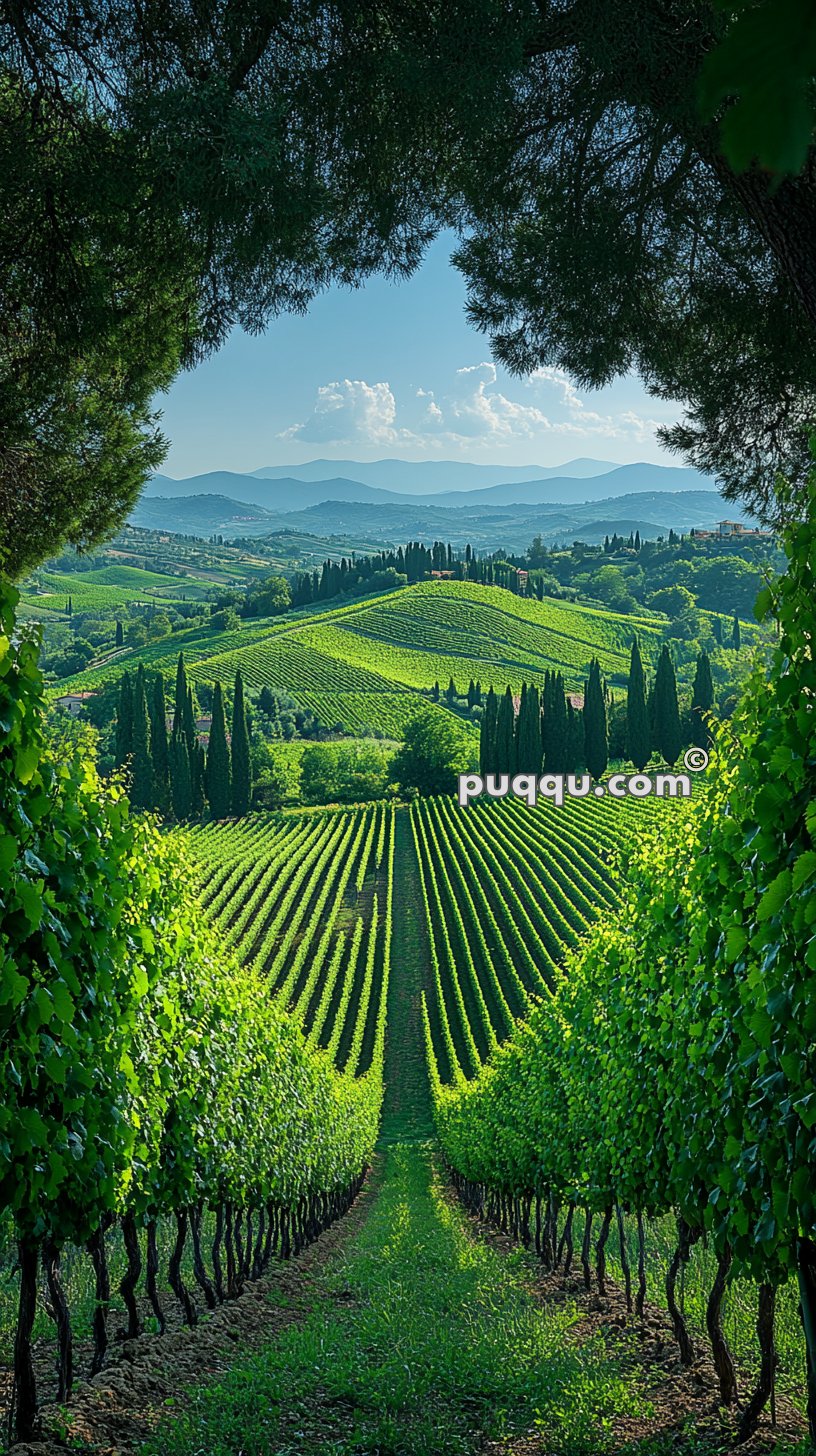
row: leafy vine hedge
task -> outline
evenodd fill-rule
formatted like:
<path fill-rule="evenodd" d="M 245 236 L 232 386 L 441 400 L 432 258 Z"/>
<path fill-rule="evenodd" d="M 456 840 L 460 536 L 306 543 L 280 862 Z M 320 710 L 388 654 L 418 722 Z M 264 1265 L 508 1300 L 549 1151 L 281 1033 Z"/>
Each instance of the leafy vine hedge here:
<path fill-rule="evenodd" d="M 806 1339 L 811 1433 L 816 1437 L 816 659 L 816 475 L 813 471 L 808 518 L 788 525 L 784 538 L 789 570 L 759 597 L 758 616 L 775 615 L 779 634 L 770 665 L 757 665 L 731 723 L 718 732 L 715 758 L 703 793 L 644 829 L 622 875 L 620 908 L 597 924 L 560 970 L 554 990 L 472 1081 L 442 1085 L 430 1053 L 439 1135 L 464 1197 L 529 1239 L 534 1207 L 537 1244 L 554 1260 L 571 1254 L 572 1211 L 579 1206 L 601 1221 L 597 1250 L 600 1281 L 612 1219 L 631 1211 L 641 1231 L 638 1301 L 644 1300 L 642 1218 L 676 1212 L 679 1244 L 667 1278 L 668 1302 L 686 1360 L 694 1354 L 674 1293 L 674 1282 L 696 1239 L 711 1239 L 720 1260 L 706 1318 L 724 1401 L 737 1401 L 736 1375 L 719 1316 L 728 1278 L 739 1270 L 756 1278 L 762 1367 L 757 1387 L 741 1412 L 742 1431 L 751 1431 L 772 1388 L 774 1364 L 773 1315 L 776 1286 L 798 1275 Z M 581 1253 L 589 1279 L 589 1233 Z"/>
<path fill-rule="evenodd" d="M 295 1251 L 350 1204 L 372 1153 L 382 1097 L 382 1027 L 376 1039 L 378 1055 L 363 1078 L 341 1075 L 274 1003 L 261 976 L 237 967 L 202 922 L 181 838 L 162 834 L 153 819 L 132 816 L 121 784 L 101 782 L 89 754 L 52 754 L 44 737 L 38 641 L 15 630 L 16 592 L 0 580 L 0 1208 L 13 1216 L 20 1270 L 20 1311 L 16 1338 L 14 1434 L 24 1440 L 35 1432 L 37 1403 L 31 1343 L 41 1260 L 59 1335 L 60 1399 L 70 1393 L 73 1360 L 70 1317 L 59 1277 L 60 1251 L 67 1242 L 87 1246 L 97 1275 L 93 1368 L 99 1369 L 107 1344 L 106 1311 L 110 1295 L 104 1234 L 120 1219 L 128 1263 L 121 1289 L 128 1313 L 128 1335 L 140 1330 L 135 1290 L 144 1268 L 148 1296 L 161 1328 L 165 1322 L 157 1291 L 157 1219 L 170 1216 L 177 1230 L 168 1276 L 189 1323 L 196 1320 L 196 1304 L 180 1273 L 187 1236 L 192 1237 L 198 1300 L 211 1307 L 260 1272 L 271 1256 Z M 201 1245 L 202 1215 L 214 1210 L 215 1234 L 207 1268 Z"/>

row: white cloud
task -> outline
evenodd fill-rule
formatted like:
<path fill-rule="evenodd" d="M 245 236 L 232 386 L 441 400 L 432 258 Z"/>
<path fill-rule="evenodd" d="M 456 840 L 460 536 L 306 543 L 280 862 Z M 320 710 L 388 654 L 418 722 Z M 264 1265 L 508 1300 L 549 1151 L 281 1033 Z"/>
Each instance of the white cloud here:
<path fill-rule="evenodd" d="M 394 396 L 387 382 L 368 383 L 362 380 L 343 379 L 319 386 L 312 414 L 304 421 L 283 432 L 282 438 L 322 444 L 365 444 L 374 445 L 400 443 L 405 433 L 395 427 L 397 408 Z"/>
<path fill-rule="evenodd" d="M 589 408 L 565 371 L 548 366 L 539 368 L 516 388 L 528 397 L 516 399 L 498 384 L 497 366 L 490 360 L 460 367 L 443 389 L 414 388 L 409 396 L 398 402 L 388 382 L 341 379 L 320 386 L 310 416 L 281 433 L 281 439 L 332 446 L 403 447 L 413 455 L 438 452 L 441 445 L 455 452 L 472 453 L 474 447 L 504 450 L 519 444 L 563 438 L 573 449 L 582 438 L 588 447 L 603 440 L 617 441 L 624 450 L 627 444 L 653 444 L 659 421 L 642 417 L 630 409 L 605 414 Z"/>

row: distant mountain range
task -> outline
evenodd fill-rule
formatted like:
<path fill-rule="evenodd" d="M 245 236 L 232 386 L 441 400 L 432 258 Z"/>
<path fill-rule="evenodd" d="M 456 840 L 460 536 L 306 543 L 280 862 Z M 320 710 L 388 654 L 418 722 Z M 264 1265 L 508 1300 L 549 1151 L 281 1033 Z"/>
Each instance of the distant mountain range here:
<path fill-rule="evenodd" d="M 616 463 L 580 458 L 555 467 L 481 465 L 458 461 L 436 461 L 410 462 L 392 458 L 373 462 L 361 462 L 350 460 L 314 460 L 298 466 L 265 466 L 250 473 L 258 479 L 279 479 L 285 477 L 311 482 L 341 477 L 384 489 L 417 494 L 454 490 L 470 490 L 496 483 L 520 482 L 561 476 L 571 478 L 593 477 L 615 469 Z"/>
<path fill-rule="evenodd" d="M 409 471 L 415 489 L 398 489 L 343 474 L 306 479 L 304 475 L 255 472 L 250 475 L 219 471 L 180 480 L 160 475 L 153 476 L 145 489 L 145 498 L 215 495 L 277 513 L 301 511 L 327 501 L 360 502 L 378 506 L 407 505 L 482 509 L 498 505 L 574 504 L 613 498 L 635 493 L 694 491 L 717 492 L 714 482 L 694 469 L 638 463 L 616 467 L 608 462 L 576 461 L 558 469 L 597 467 L 598 474 L 544 474 L 534 478 L 518 478 L 522 468 L 516 468 L 512 479 L 505 479 L 500 467 L 464 466 L 457 462 L 418 462 L 383 461 L 371 466 L 356 462 L 316 462 L 286 470 L 315 472 L 331 463 L 370 475 L 379 467 L 385 475 L 397 473 L 393 467 L 401 467 L 406 483 Z M 462 471 L 489 471 L 494 483 L 464 487 Z M 459 472 L 455 488 L 437 488 L 430 485 L 443 468 L 449 472 Z"/>
<path fill-rule="evenodd" d="M 725 505 L 717 492 L 706 489 L 679 491 L 637 491 L 614 497 L 582 502 L 502 503 L 488 490 L 477 493 L 483 498 L 478 504 L 440 505 L 438 496 L 418 502 L 409 497 L 368 500 L 324 499 L 297 511 L 272 511 L 251 502 L 232 499 L 223 494 L 198 494 L 168 498 L 144 496 L 129 517 L 134 525 L 195 535 L 223 534 L 226 538 L 264 536 L 283 531 L 337 540 L 345 551 L 369 549 L 371 544 L 391 545 L 415 539 L 429 542 L 440 538 L 461 546 L 468 542 L 477 549 L 523 551 L 537 533 L 550 545 L 579 539 L 592 543 L 601 542 L 606 534 L 639 532 L 645 540 L 667 535 L 670 529 L 686 533 L 693 527 L 710 530 L 725 515 L 738 519 L 748 519 L 737 507 Z"/>

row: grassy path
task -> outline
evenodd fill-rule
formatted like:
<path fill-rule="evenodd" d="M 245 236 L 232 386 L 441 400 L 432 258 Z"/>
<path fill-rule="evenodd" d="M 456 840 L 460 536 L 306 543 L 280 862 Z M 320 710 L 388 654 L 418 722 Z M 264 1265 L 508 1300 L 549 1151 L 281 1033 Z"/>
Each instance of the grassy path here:
<path fill-rule="evenodd" d="M 363 1228 L 313 1289 L 313 1307 L 303 1323 L 283 1333 L 273 1344 L 238 1365 L 216 1385 L 200 1390 L 175 1424 L 162 1426 L 145 1450 L 154 1456 L 311 1456 L 461 1456 L 481 1449 L 483 1439 L 539 1429 L 546 1432 L 547 1451 L 571 1456 L 608 1449 L 606 1435 L 617 1422 L 639 1415 L 643 1403 L 621 1376 L 601 1340 L 575 1341 L 569 1337 L 575 1316 L 569 1307 L 547 1310 L 534 1298 L 523 1259 L 498 1253 L 474 1236 L 463 1213 L 447 1199 L 435 1173 L 431 1144 L 395 1142 L 381 1154 L 378 1194 Z"/>
<path fill-rule="evenodd" d="M 423 988 L 428 985 L 429 954 L 415 846 L 408 809 L 403 805 L 395 809 L 394 882 L 391 970 L 387 1011 L 386 1080 L 380 1142 L 384 1146 L 396 1141 L 407 1141 L 433 1136 L 433 1122 L 422 1029 L 420 996 Z"/>
<path fill-rule="evenodd" d="M 576 1316 L 571 1307 L 546 1309 L 536 1296 L 524 1257 L 500 1253 L 475 1237 L 466 1217 L 440 1185 L 431 1139 L 432 1117 L 421 1028 L 420 995 L 428 962 L 417 866 L 408 810 L 397 810 L 392 968 L 388 1005 L 387 1082 L 381 1141 L 369 1214 L 361 1228 L 310 1282 L 305 1317 L 257 1353 L 247 1355 L 222 1380 L 197 1390 L 181 1416 L 160 1426 L 144 1453 L 148 1456 L 292 1456 L 296 1453 L 331 1456 L 464 1456 L 510 1431 L 546 1430 L 549 1450 L 577 1455 L 604 1448 L 604 1431 L 616 1413 L 633 1415 L 633 1397 L 601 1342 L 570 1339 Z"/>

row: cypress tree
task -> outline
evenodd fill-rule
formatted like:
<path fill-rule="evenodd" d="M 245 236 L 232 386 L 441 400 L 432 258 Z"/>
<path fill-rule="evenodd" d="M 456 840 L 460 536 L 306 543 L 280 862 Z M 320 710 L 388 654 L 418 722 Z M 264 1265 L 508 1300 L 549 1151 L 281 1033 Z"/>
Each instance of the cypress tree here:
<path fill-rule="evenodd" d="M 540 722 L 541 710 L 538 690 L 534 684 L 528 686 L 523 684 L 519 711 L 516 721 L 516 772 L 539 775 L 542 764 L 542 748 Z"/>
<path fill-rule="evenodd" d="M 136 810 L 145 810 L 154 807 L 153 765 L 151 756 L 150 727 L 144 666 L 140 664 L 137 672 L 133 698 L 133 729 L 131 803 Z"/>
<path fill-rule="evenodd" d="M 731 645 L 733 649 L 738 651 L 741 646 L 741 632 L 739 619 L 736 610 L 733 617 L 731 640 Z"/>
<path fill-rule="evenodd" d="M 181 821 L 189 818 L 192 811 L 192 794 L 190 761 L 186 739 L 182 731 L 173 733 L 170 745 L 170 760 L 173 812 L 176 819 Z"/>
<path fill-rule="evenodd" d="M 712 627 L 714 638 L 718 645 L 723 645 L 722 619 L 718 616 L 715 616 L 713 620 Z"/>
<path fill-rule="evenodd" d="M 230 754 L 227 736 L 223 696 L 220 682 L 216 682 L 213 692 L 212 717 L 206 760 L 205 779 L 206 796 L 214 819 L 223 819 L 229 815 L 231 804 Z"/>
<path fill-rule="evenodd" d="M 123 625 L 120 619 L 116 621 L 115 636 L 115 644 L 116 648 L 121 648 L 124 644 Z"/>
<path fill-rule="evenodd" d="M 117 767 L 122 767 L 133 751 L 133 687 L 130 674 L 125 672 L 120 682 L 115 739 L 115 757 Z"/>
<path fill-rule="evenodd" d="M 231 747 L 232 757 L 232 813 L 237 817 L 249 812 L 252 789 L 252 777 L 249 740 L 241 670 L 237 669 L 235 678 L 232 721 Z"/>
<path fill-rule="evenodd" d="M 516 772 L 515 763 L 515 714 L 512 690 L 508 685 L 498 704 L 496 738 L 496 761 L 495 772 L 512 775 Z"/>
<path fill-rule="evenodd" d="M 162 813 L 168 812 L 170 805 L 170 772 L 166 717 L 166 707 L 162 674 L 157 674 L 153 683 L 149 703 L 151 754 L 153 766 L 153 779 L 154 783 L 153 804 Z"/>
<path fill-rule="evenodd" d="M 192 754 L 190 756 L 191 802 L 191 813 L 194 818 L 200 818 L 204 813 L 206 802 L 206 793 L 205 789 L 206 769 L 205 751 L 202 744 L 196 740 Z"/>
<path fill-rule="evenodd" d="M 553 675 L 550 735 L 550 742 L 552 767 L 550 771 L 560 773 L 565 772 L 567 749 L 567 726 L 566 695 L 562 674 Z"/>
<path fill-rule="evenodd" d="M 174 700 L 174 712 L 172 726 L 173 733 L 179 732 L 183 728 L 185 708 L 187 697 L 187 680 L 183 652 L 180 652 L 177 663 Z"/>
<path fill-rule="evenodd" d="M 675 672 L 668 647 L 664 644 L 659 660 L 655 679 L 654 694 L 656 747 L 669 765 L 673 765 L 679 755 L 682 744 L 682 739 Z"/>
<path fill-rule="evenodd" d="M 561 773 L 567 771 L 567 706 L 563 680 L 560 674 L 546 670 L 545 675 L 541 724 L 541 732 L 544 767 L 548 773 Z"/>
<path fill-rule="evenodd" d="M 627 707 L 627 748 L 628 754 L 635 768 L 642 771 L 649 759 L 651 752 L 651 737 L 646 698 L 646 686 L 638 640 L 635 636 L 632 641 L 628 684 Z"/>
<path fill-rule="evenodd" d="M 183 653 L 179 653 L 177 667 L 174 700 L 174 711 L 172 725 L 172 732 L 183 731 L 185 735 L 191 766 L 197 741 L 196 724 L 196 712 L 192 689 L 187 679 Z"/>
<path fill-rule="evenodd" d="M 653 679 L 649 684 L 647 690 L 647 714 L 651 748 L 652 752 L 657 751 L 656 707 L 655 700 L 655 685 Z"/>
<path fill-rule="evenodd" d="M 575 773 L 584 765 L 584 737 L 582 715 L 573 706 L 571 701 L 567 697 L 566 702 L 566 726 L 565 773 Z"/>
<path fill-rule="evenodd" d="M 703 715 L 712 709 L 714 702 L 714 692 L 710 661 L 707 653 L 703 650 L 698 656 L 692 692 L 691 717 L 691 740 L 696 746 L 706 749 L 710 746 L 711 736 Z"/>
<path fill-rule="evenodd" d="M 498 704 L 496 695 L 491 685 L 488 693 L 480 728 L 480 772 L 483 776 L 496 773 L 496 743 Z"/>
<path fill-rule="evenodd" d="M 596 658 L 591 661 L 589 676 L 585 686 L 583 715 L 585 760 L 589 771 L 593 778 L 599 779 L 607 767 L 608 759 L 608 739 L 606 709 L 599 662 Z"/>
<path fill-rule="evenodd" d="M 190 754 L 198 741 L 196 726 L 196 708 L 193 696 L 192 686 L 188 686 L 184 709 L 183 722 L 183 728 L 188 744 L 188 751 Z"/>
<path fill-rule="evenodd" d="M 457 695 L 456 687 L 452 675 L 450 678 L 448 687 L 445 694 L 448 704 L 452 706 L 456 699 Z"/>

